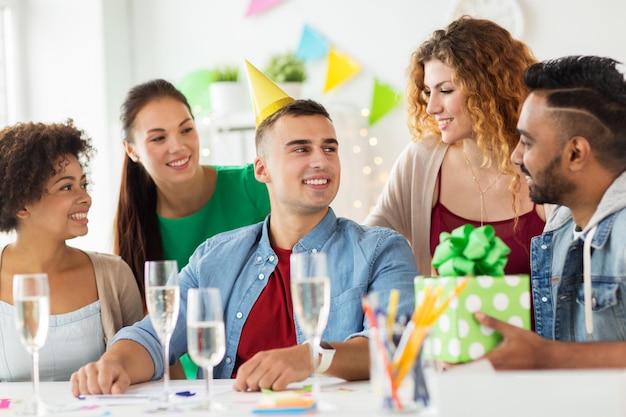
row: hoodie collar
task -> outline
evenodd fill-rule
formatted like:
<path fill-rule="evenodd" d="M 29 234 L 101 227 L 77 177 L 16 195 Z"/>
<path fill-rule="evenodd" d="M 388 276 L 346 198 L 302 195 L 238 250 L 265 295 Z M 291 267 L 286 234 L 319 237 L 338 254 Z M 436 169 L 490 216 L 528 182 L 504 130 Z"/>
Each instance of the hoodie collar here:
<path fill-rule="evenodd" d="M 590 220 L 583 230 L 584 233 L 588 232 L 592 227 L 596 226 L 604 219 L 608 216 L 620 210 L 626 208 L 626 171 L 617 177 L 605 192 L 602 198 Z M 561 227 L 572 218 L 571 210 L 564 206 L 557 206 L 552 212 L 547 221 L 544 231 L 549 232 L 553 231 Z"/>

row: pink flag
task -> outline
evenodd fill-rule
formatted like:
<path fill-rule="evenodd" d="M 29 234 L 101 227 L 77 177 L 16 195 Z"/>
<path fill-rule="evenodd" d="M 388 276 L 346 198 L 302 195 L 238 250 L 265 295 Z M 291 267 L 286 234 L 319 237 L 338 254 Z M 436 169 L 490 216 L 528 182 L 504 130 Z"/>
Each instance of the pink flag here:
<path fill-rule="evenodd" d="M 275 6 L 285 0 L 251 0 L 249 4 L 248 9 L 246 13 L 246 17 L 255 15 L 263 12 Z"/>

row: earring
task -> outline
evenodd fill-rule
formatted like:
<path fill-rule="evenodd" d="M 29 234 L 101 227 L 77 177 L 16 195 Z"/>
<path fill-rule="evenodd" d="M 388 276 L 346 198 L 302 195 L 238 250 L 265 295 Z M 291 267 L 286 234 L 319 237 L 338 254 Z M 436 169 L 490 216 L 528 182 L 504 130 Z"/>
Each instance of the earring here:
<path fill-rule="evenodd" d="M 129 158 L 135 163 L 139 162 L 138 161 L 138 157 L 136 155 L 132 154 L 128 156 L 130 157 Z"/>

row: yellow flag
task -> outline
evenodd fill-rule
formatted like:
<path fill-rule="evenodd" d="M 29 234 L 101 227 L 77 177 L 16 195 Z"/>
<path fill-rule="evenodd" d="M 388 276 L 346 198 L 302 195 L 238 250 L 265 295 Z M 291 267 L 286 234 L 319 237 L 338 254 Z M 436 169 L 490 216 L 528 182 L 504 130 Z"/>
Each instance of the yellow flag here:
<path fill-rule="evenodd" d="M 333 47 L 331 47 L 328 56 L 328 64 L 326 80 L 324 91 L 325 93 L 356 75 L 361 69 L 361 65 L 345 54 L 338 51 Z"/>

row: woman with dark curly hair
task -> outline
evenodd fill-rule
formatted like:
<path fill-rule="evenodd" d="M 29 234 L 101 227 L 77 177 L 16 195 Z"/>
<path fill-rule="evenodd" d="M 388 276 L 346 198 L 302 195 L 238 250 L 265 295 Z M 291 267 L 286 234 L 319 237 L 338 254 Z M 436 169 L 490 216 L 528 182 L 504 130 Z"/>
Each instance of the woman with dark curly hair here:
<path fill-rule="evenodd" d="M 20 123 L 0 130 L 0 232 L 15 232 L 17 239 L 0 250 L 0 381 L 28 381 L 31 377 L 31 359 L 23 347 L 15 327 L 15 313 L 12 296 L 13 275 L 21 273 L 48 273 L 51 315 L 49 332 L 45 346 L 40 350 L 40 374 L 42 380 L 69 380 L 72 373 L 85 364 L 98 359 L 105 350 L 107 342 L 121 327 L 133 324 L 143 317 L 142 301 L 132 272 L 127 264 L 118 256 L 82 251 L 67 245 L 66 240 L 86 234 L 91 198 L 87 191 L 87 180 L 84 170 L 94 152 L 89 138 L 69 120 L 64 124 Z"/>
<path fill-rule="evenodd" d="M 413 139 L 398 158 L 376 206 L 366 220 L 366 224 L 390 227 L 402 233 L 411 243 L 418 269 L 423 274 L 431 274 L 431 260 L 441 232 L 448 232 L 464 224 L 493 225 L 498 236 L 512 249 L 505 271 L 510 274 L 530 274 L 529 246 L 531 237 L 541 234 L 545 221 L 544 208 L 531 202 L 526 181 L 520 181 L 521 172 L 509 159 L 519 137 L 516 128 L 519 111 L 528 92 L 522 78 L 524 70 L 536 61 L 528 46 L 510 36 L 508 31 L 491 21 L 463 16 L 442 30 L 438 30 L 412 54 L 407 91 L 410 129 Z"/>

